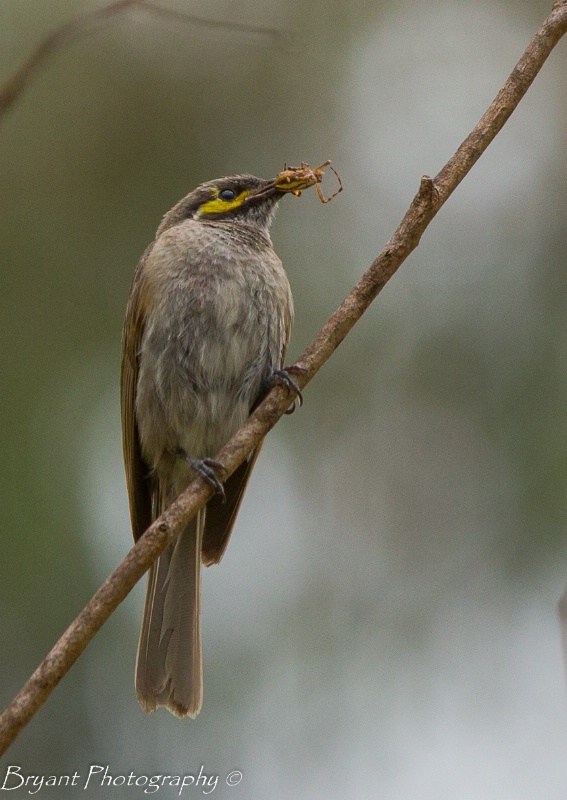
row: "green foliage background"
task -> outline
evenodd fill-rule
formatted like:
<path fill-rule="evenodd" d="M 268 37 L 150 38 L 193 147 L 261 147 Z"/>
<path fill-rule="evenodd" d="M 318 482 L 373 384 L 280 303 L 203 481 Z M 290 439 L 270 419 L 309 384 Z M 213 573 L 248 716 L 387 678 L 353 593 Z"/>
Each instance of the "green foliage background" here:
<path fill-rule="evenodd" d="M 24 774 L 86 774 L 90 764 L 108 765 L 112 774 L 194 773 L 201 766 L 220 777 L 215 795 L 228 798 L 502 798 L 564 797 L 567 706 L 555 607 L 567 574 L 567 270 L 565 81 L 566 47 L 562 42 L 507 127 L 433 224 L 418 249 L 306 393 L 304 407 L 269 436 L 224 563 L 204 575 L 205 705 L 199 720 L 179 722 L 163 712 L 146 718 L 135 703 L 133 672 L 143 593 L 141 585 L 109 622 L 1 763 L 21 765 Z M 275 27 L 288 33 L 284 48 L 260 37 L 183 28 L 134 11 L 55 55 L 4 120 L 0 129 L 0 317 L 1 431 L 0 700 L 5 705 L 130 545 L 120 448 L 118 390 L 121 325 L 131 276 L 164 211 L 201 181 L 238 171 L 272 176 L 284 163 L 334 161 L 346 186 L 342 196 L 322 207 L 312 191 L 283 202 L 272 234 L 293 285 L 297 313 L 290 358 L 299 354 L 386 241 L 412 198 L 422 173 L 435 174 L 477 121 L 551 6 L 539 0 L 447 0 L 344 3 L 337 0 L 170 1 L 169 6 L 207 17 Z M 0 7 L 0 80 L 7 79 L 44 33 L 73 15 L 102 4 L 77 0 L 2 0 Z M 94 788 L 90 796 L 142 796 L 142 789 Z M 241 785 L 228 789 L 223 777 L 237 767 L 244 775 Z M 69 796 L 71 789 L 43 789 L 51 798 Z"/>

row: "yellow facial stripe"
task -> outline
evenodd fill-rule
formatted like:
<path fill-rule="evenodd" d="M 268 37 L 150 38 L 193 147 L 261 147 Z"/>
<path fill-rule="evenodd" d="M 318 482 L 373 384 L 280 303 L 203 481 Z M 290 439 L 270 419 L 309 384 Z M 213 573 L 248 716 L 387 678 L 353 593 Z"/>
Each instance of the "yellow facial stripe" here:
<path fill-rule="evenodd" d="M 243 190 L 237 197 L 232 200 L 226 201 L 217 196 L 217 197 L 204 203 L 199 209 L 197 217 L 213 214 L 225 213 L 242 205 L 245 200 L 250 194 L 250 190 Z"/>

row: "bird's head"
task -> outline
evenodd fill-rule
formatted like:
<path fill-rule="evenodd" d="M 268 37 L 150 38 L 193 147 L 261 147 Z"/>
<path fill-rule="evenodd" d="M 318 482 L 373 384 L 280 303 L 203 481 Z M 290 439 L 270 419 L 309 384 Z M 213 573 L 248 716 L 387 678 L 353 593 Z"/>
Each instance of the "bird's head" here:
<path fill-rule="evenodd" d="M 256 227 L 267 234 L 278 202 L 287 192 L 299 196 L 302 190 L 319 183 L 323 175 L 322 169 L 311 170 L 303 163 L 300 168 L 286 168 L 273 179 L 268 180 L 245 174 L 222 178 L 203 183 L 180 201 L 165 216 L 158 230 L 158 236 L 165 230 L 187 219 L 199 220 L 204 223 L 221 220 L 228 220 Z"/>

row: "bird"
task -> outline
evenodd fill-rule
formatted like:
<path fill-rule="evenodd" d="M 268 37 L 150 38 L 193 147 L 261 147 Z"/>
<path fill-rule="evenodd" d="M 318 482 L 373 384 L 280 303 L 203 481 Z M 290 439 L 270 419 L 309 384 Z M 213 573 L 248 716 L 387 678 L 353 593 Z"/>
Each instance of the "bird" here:
<path fill-rule="evenodd" d="M 213 180 L 199 185 L 165 214 L 152 242 L 141 257 L 130 289 L 122 340 L 121 397 L 122 436 L 130 516 L 135 541 L 198 474 L 215 489 L 215 494 L 150 568 L 136 666 L 136 694 L 143 711 L 151 712 L 163 706 L 178 717 L 197 717 L 203 702 L 201 623 L 201 565 L 218 564 L 225 552 L 251 471 L 260 452 L 258 447 L 222 485 L 222 465 L 213 459 L 276 382 L 298 393 L 291 368 L 283 368 L 293 317 L 293 300 L 287 275 L 273 247 L 269 230 L 279 201 L 287 192 L 299 196 L 302 189 L 320 182 L 320 170 L 315 172 L 302 168 L 287 168 L 272 181 L 245 174 Z"/>

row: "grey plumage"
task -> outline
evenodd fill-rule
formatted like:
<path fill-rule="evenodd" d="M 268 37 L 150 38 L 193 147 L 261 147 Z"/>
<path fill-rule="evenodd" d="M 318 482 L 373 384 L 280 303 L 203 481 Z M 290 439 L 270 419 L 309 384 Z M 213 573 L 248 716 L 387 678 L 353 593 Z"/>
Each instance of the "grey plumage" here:
<path fill-rule="evenodd" d="M 244 422 L 269 385 L 273 372 L 282 367 L 294 309 L 288 281 L 270 240 L 269 229 L 278 198 L 282 196 L 271 183 L 248 175 L 206 183 L 178 203 L 165 217 L 136 271 L 129 301 L 123 339 L 122 397 L 123 434 L 127 479 L 134 536 L 138 538 L 149 524 L 193 479 L 194 473 L 179 453 L 180 449 L 193 459 L 212 458 Z M 224 551 L 257 452 L 226 483 L 227 503 L 213 498 L 150 570 L 136 672 L 137 698 L 146 712 L 163 705 L 178 716 L 198 714 L 202 701 L 202 668 L 200 620 L 201 563 L 218 563 Z M 234 192 L 243 201 L 224 210 L 219 195 L 224 189 Z"/>

